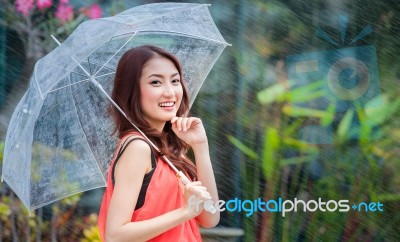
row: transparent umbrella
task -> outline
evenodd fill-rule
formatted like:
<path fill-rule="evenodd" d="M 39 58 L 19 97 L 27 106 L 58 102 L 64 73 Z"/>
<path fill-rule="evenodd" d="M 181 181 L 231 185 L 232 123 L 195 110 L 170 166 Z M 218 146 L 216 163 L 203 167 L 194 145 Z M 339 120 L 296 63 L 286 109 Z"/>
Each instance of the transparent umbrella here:
<path fill-rule="evenodd" d="M 192 103 L 207 75 L 227 44 L 216 27 L 205 4 L 175 3 L 157 3 L 144 5 L 127 10 L 115 16 L 84 22 L 59 46 L 36 63 L 30 82 L 29 88 L 17 106 L 12 116 L 7 132 L 4 153 L 2 177 L 30 211 L 70 195 L 106 185 L 106 174 L 116 146 L 117 138 L 112 135 L 113 123 L 107 112 L 111 100 L 106 95 L 111 93 L 116 66 L 123 53 L 132 47 L 149 44 L 163 48 L 178 57 L 183 66 L 183 77 Z"/>

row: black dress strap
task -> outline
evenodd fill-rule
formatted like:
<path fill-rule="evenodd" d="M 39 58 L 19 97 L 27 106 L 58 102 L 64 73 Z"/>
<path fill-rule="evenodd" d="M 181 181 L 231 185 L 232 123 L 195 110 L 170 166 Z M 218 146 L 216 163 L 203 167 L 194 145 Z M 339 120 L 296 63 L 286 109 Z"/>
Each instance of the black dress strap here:
<path fill-rule="evenodd" d="M 132 141 L 137 140 L 139 139 L 144 141 L 147 143 L 148 143 L 146 140 L 141 137 L 135 137 L 131 139 L 128 137 L 121 146 L 118 153 L 116 158 L 113 164 L 111 177 L 113 185 L 115 184 L 115 176 L 114 178 L 115 168 L 117 163 L 119 159 L 128 146 Z M 156 165 L 156 158 L 153 150 L 151 148 L 151 161 L 152 167 L 153 169 Z"/>

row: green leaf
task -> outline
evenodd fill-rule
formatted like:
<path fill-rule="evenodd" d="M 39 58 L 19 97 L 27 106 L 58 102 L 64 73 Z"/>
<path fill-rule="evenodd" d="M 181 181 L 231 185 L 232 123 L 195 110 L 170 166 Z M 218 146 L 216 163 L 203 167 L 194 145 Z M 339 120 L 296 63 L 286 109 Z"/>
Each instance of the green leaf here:
<path fill-rule="evenodd" d="M 301 152 L 311 154 L 317 154 L 319 153 L 319 149 L 317 145 L 307 143 L 301 140 L 296 139 L 289 137 L 284 137 L 282 140 L 284 144 L 295 148 L 300 150 Z"/>
<path fill-rule="evenodd" d="M 278 84 L 273 85 L 268 88 L 263 90 L 263 91 L 258 92 L 257 97 L 258 101 L 262 104 L 269 104 L 273 102 L 278 101 L 283 97 L 286 91 L 286 89 L 284 85 L 280 83 L 276 83 Z"/>
<path fill-rule="evenodd" d="M 0 217 L 2 221 L 3 219 L 3 221 L 9 218 L 10 214 L 11 214 L 11 210 L 10 206 L 2 202 L 0 202 Z"/>
<path fill-rule="evenodd" d="M 308 155 L 306 156 L 296 157 L 284 159 L 280 161 L 280 166 L 282 167 L 290 165 L 295 165 L 299 164 L 313 161 L 314 158 L 315 160 L 315 155 Z"/>
<path fill-rule="evenodd" d="M 348 137 L 348 132 L 349 134 L 350 129 L 354 114 L 354 111 L 350 109 L 349 109 L 344 116 L 340 122 L 338 128 L 337 133 L 340 140 L 343 141 Z"/>
<path fill-rule="evenodd" d="M 288 104 L 283 107 L 283 113 L 289 116 L 294 117 L 309 117 L 322 118 L 327 115 L 329 115 L 327 112 L 316 109 L 306 108 L 299 107 L 292 105 L 291 105 Z"/>
<path fill-rule="evenodd" d="M 0 142 L 0 160 L 3 160 L 4 150 L 4 142 L 2 142 L 4 141 Z"/>
<path fill-rule="evenodd" d="M 384 202 L 395 201 L 400 201 L 400 194 L 391 194 L 385 193 L 383 194 L 377 195 L 376 197 L 376 201 Z"/>
<path fill-rule="evenodd" d="M 276 167 L 278 163 L 278 157 L 276 154 L 278 151 L 280 144 L 280 138 L 278 134 L 278 130 L 274 128 L 268 127 L 265 130 L 265 139 L 264 143 L 263 152 L 262 167 L 263 173 L 267 181 L 270 181 L 272 177 Z"/>
<path fill-rule="evenodd" d="M 258 158 L 258 156 L 256 152 L 255 152 L 249 147 L 244 144 L 239 140 L 231 135 L 228 135 L 227 137 L 230 142 L 244 154 L 250 158 L 254 160 L 257 160 Z"/>
<path fill-rule="evenodd" d="M 383 94 L 372 99 L 365 104 L 364 110 L 366 118 L 367 119 L 370 126 L 375 126 L 381 124 L 386 120 L 392 116 L 400 106 L 400 100 L 398 99 L 394 102 L 390 102 L 388 96 Z"/>
<path fill-rule="evenodd" d="M 323 81 L 317 81 L 310 84 L 301 86 L 292 90 L 286 94 L 287 98 L 288 101 L 295 102 L 305 102 L 313 100 L 326 95 L 326 90 L 320 88 L 325 85 Z"/>
<path fill-rule="evenodd" d="M 283 135 L 286 136 L 291 136 L 296 133 L 298 132 L 298 131 L 303 125 L 304 120 L 300 119 L 296 119 L 287 127 L 283 130 Z"/>
<path fill-rule="evenodd" d="M 327 109 L 326 113 L 321 119 L 321 125 L 325 127 L 326 127 L 330 124 L 331 124 L 334 118 L 335 114 L 336 107 L 336 103 L 335 101 L 331 101 Z"/>

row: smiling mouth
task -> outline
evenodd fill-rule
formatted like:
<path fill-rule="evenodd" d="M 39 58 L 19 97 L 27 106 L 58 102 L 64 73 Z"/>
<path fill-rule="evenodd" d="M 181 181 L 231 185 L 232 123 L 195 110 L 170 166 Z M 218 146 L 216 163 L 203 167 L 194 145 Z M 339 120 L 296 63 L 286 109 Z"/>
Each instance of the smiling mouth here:
<path fill-rule="evenodd" d="M 160 102 L 159 107 L 173 107 L 175 104 L 175 102 L 163 102 L 165 103 L 161 103 Z"/>

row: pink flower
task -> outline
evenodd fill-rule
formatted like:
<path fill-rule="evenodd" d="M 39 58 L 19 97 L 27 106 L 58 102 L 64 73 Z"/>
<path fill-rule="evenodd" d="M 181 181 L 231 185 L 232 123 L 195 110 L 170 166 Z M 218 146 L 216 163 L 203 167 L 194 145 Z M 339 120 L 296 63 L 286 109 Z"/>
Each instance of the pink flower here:
<path fill-rule="evenodd" d="M 40 10 L 51 7 L 53 3 L 52 0 L 37 0 L 36 4 L 38 9 Z"/>
<path fill-rule="evenodd" d="M 100 6 L 98 5 L 100 4 L 94 4 L 90 6 L 88 10 L 84 11 L 86 16 L 90 18 L 91 19 L 100 18 L 102 15 L 102 10 Z"/>
<path fill-rule="evenodd" d="M 69 0 L 60 0 L 60 4 L 69 4 Z"/>
<path fill-rule="evenodd" d="M 16 0 L 16 7 L 17 11 L 21 13 L 26 16 L 28 16 L 30 12 L 33 7 L 34 0 Z"/>
<path fill-rule="evenodd" d="M 69 5 L 64 3 L 60 3 L 57 8 L 55 15 L 61 22 L 63 24 L 68 21 L 72 20 L 73 18 L 73 7 Z"/>

